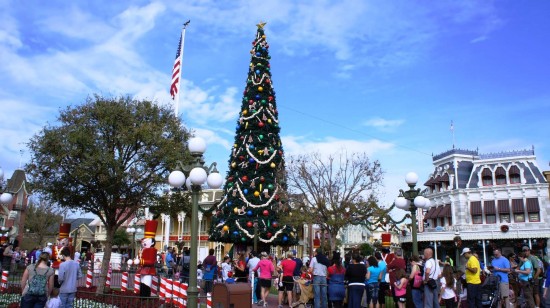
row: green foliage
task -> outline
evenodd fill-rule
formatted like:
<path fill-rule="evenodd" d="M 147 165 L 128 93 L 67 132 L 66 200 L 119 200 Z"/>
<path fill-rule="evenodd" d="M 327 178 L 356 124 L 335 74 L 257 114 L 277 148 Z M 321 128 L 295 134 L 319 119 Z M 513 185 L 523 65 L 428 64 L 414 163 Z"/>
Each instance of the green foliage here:
<path fill-rule="evenodd" d="M 224 188 L 224 198 L 213 216 L 209 240 L 221 242 L 252 245 L 257 231 L 259 245 L 293 245 L 297 243 L 297 234 L 293 227 L 280 223 L 280 217 L 288 214 L 289 209 L 287 201 L 283 153 L 275 94 L 272 84 L 268 50 L 269 46 L 266 40 L 262 23 L 258 28 L 253 46 L 246 87 L 243 96 L 240 117 L 237 124 L 234 145 L 229 161 L 229 168 Z M 253 227 L 256 222 L 257 228 Z"/>
<path fill-rule="evenodd" d="M 132 242 L 132 240 L 129 235 L 126 231 L 125 229 L 119 229 L 115 231 L 114 236 L 112 241 L 113 245 L 117 245 L 118 247 L 130 245 Z"/>
<path fill-rule="evenodd" d="M 374 254 L 374 250 L 375 251 L 373 246 L 370 245 L 372 244 L 366 243 L 362 243 L 359 248 L 360 252 L 363 256 L 370 256 Z"/>
<path fill-rule="evenodd" d="M 56 206 L 43 200 L 38 202 L 34 199 L 31 199 L 26 209 L 25 226 L 33 236 L 30 239 L 34 240 L 35 244 L 43 244 L 45 236 L 56 234 L 58 231 L 59 225 L 62 221 L 63 217 L 63 210 Z"/>
<path fill-rule="evenodd" d="M 164 196 L 160 198 L 157 198 L 151 202 L 149 202 L 150 208 L 150 212 L 154 214 L 154 218 L 158 218 L 162 214 L 168 214 L 173 217 L 179 213 L 183 211 L 184 212 L 190 213 L 192 209 L 192 206 L 190 194 L 185 191 L 179 190 L 172 191 L 174 192 L 164 194 Z"/>
<path fill-rule="evenodd" d="M 25 168 L 35 191 L 40 193 L 49 200 L 66 209 L 89 212 L 98 216 L 106 228 L 105 253 L 101 270 L 106 273 L 111 253 L 112 243 L 115 231 L 141 208 L 145 202 L 153 202 L 159 198 L 157 192 L 161 186 L 165 184 L 170 171 L 176 164 L 177 160 L 189 161 L 191 157 L 184 144 L 189 137 L 189 132 L 183 128 L 171 109 L 146 100 L 134 100 L 128 97 L 107 98 L 96 95 L 83 104 L 61 110 L 55 126 L 48 124 L 28 142 L 32 161 Z M 104 283 L 100 281 L 97 293 L 102 293 Z"/>

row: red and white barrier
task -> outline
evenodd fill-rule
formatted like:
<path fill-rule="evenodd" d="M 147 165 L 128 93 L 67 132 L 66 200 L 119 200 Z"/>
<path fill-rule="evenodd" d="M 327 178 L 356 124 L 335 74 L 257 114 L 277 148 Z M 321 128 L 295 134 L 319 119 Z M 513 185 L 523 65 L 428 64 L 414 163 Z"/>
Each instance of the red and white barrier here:
<path fill-rule="evenodd" d="M 211 293 L 207 293 L 206 306 L 208 308 L 212 308 L 212 295 Z"/>
<path fill-rule="evenodd" d="M 139 294 L 140 290 L 140 286 L 141 276 L 140 274 L 136 273 L 134 277 L 134 292 L 135 294 Z"/>
<path fill-rule="evenodd" d="M 3 292 L 7 292 L 8 286 L 8 276 L 9 272 L 7 271 L 2 271 L 1 284 L 1 291 Z"/>
<path fill-rule="evenodd" d="M 180 293 L 181 299 L 180 301 L 183 307 L 187 307 L 187 301 L 188 297 L 187 294 L 188 284 L 186 283 L 182 283 L 180 286 Z"/>
<path fill-rule="evenodd" d="M 170 304 L 172 303 L 173 291 L 173 286 L 172 279 L 166 279 L 165 294 L 166 299 L 166 303 Z"/>
<path fill-rule="evenodd" d="M 161 278 L 161 282 L 160 286 L 159 297 L 160 301 L 163 302 L 165 301 L 166 287 L 166 278 Z"/>
<path fill-rule="evenodd" d="M 128 288 L 128 276 L 129 276 L 128 272 L 124 272 L 122 273 L 121 282 L 121 292 L 127 292 Z"/>
<path fill-rule="evenodd" d="M 109 267 L 107 275 L 105 284 L 106 284 L 107 287 L 110 287 L 111 285 L 111 278 L 112 272 L 110 264 L 109 263 Z"/>
<path fill-rule="evenodd" d="M 153 277 L 152 275 L 151 295 L 152 296 L 157 296 L 158 294 L 159 285 L 158 276 L 154 275 Z"/>
<path fill-rule="evenodd" d="M 92 269 L 91 262 L 88 263 L 88 268 L 86 276 L 86 288 L 90 288 L 92 287 L 93 279 L 93 274 Z"/>

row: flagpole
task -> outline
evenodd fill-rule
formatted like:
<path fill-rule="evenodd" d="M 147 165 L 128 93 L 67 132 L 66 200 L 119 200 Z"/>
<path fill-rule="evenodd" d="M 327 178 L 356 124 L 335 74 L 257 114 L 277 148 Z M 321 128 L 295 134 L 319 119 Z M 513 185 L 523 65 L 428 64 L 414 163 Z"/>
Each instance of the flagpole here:
<path fill-rule="evenodd" d="M 190 19 L 189 21 L 185 22 L 182 29 L 181 38 L 181 44 L 180 48 L 181 52 L 180 59 L 180 67 L 178 79 L 178 88 L 181 88 L 181 77 L 182 71 L 181 67 L 183 66 L 183 62 L 184 44 L 186 28 L 189 23 L 190 23 Z M 176 116 L 179 117 L 179 110 L 180 94 L 180 90 L 178 90 L 175 97 L 174 98 L 174 111 Z"/>

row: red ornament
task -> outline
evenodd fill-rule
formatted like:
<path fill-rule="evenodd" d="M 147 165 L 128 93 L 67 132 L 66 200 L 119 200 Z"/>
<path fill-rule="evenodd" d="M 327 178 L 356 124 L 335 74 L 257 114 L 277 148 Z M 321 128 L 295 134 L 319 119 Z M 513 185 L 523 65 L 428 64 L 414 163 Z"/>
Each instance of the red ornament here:
<path fill-rule="evenodd" d="M 265 178 L 262 176 L 261 175 L 260 180 L 262 183 L 265 181 Z"/>
<path fill-rule="evenodd" d="M 275 200 L 279 200 L 279 195 L 275 195 L 274 199 L 275 197 Z"/>
<path fill-rule="evenodd" d="M 267 233 L 267 238 L 271 238 L 272 237 L 272 233 L 270 232 Z"/>
<path fill-rule="evenodd" d="M 272 225 L 273 228 L 277 228 L 279 226 L 278 223 L 279 222 L 273 222 Z"/>
<path fill-rule="evenodd" d="M 258 125 L 260 128 L 264 127 L 264 123 L 260 121 L 258 124 Z"/>
<path fill-rule="evenodd" d="M 273 100 L 273 96 L 269 96 L 268 99 L 270 102 Z"/>
<path fill-rule="evenodd" d="M 241 179 L 243 182 L 247 182 L 248 181 L 248 177 L 246 175 L 241 178 Z"/>
<path fill-rule="evenodd" d="M 234 178 L 232 177 L 234 176 L 230 176 L 227 180 L 229 181 L 227 182 L 232 182 Z"/>
<path fill-rule="evenodd" d="M 266 79 L 266 81 L 265 79 L 266 83 L 270 84 L 269 83 L 271 82 L 270 79 Z"/>
<path fill-rule="evenodd" d="M 249 104 L 253 104 L 254 102 L 254 100 L 250 99 L 249 102 Z"/>
<path fill-rule="evenodd" d="M 253 227 L 253 223 L 250 221 L 248 221 L 246 225 L 247 225 L 248 229 L 249 228 Z"/>
<path fill-rule="evenodd" d="M 268 210 L 264 210 L 263 213 L 264 216 L 268 216 L 269 215 L 269 211 Z"/>
<path fill-rule="evenodd" d="M 239 159 L 242 161 L 244 161 L 245 157 L 242 155 L 238 157 L 240 158 Z"/>

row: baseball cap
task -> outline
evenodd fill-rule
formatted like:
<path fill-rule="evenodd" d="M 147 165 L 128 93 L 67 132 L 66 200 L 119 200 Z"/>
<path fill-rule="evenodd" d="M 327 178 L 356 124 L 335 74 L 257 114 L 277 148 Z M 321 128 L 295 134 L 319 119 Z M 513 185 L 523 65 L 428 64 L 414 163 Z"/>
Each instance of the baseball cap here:
<path fill-rule="evenodd" d="M 464 255 L 465 253 L 469 253 L 472 251 L 470 249 L 466 247 L 466 248 L 463 249 L 461 255 Z"/>
<path fill-rule="evenodd" d="M 523 246 L 522 249 L 522 251 L 530 251 L 530 248 L 527 246 Z"/>

